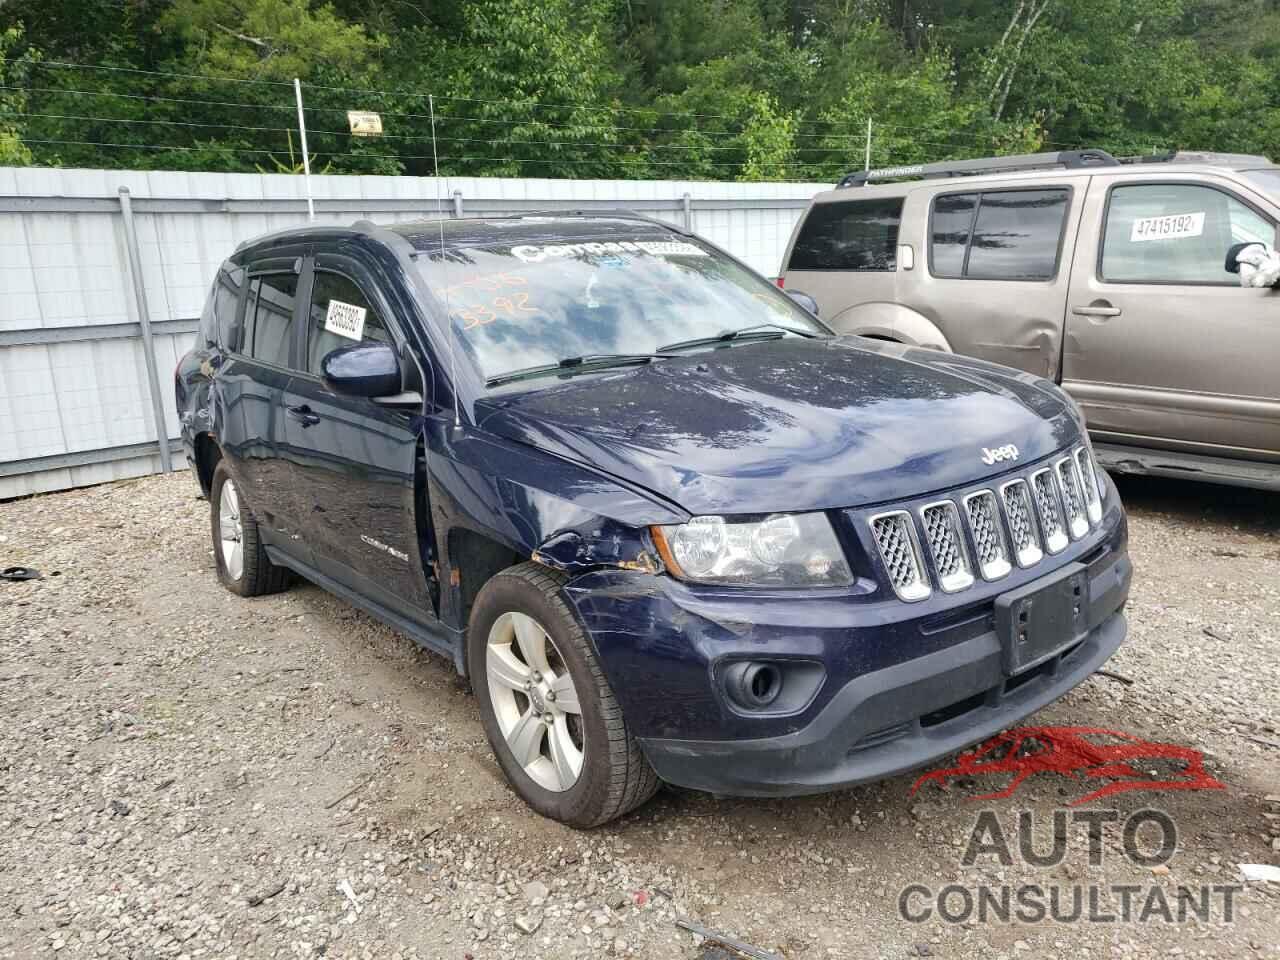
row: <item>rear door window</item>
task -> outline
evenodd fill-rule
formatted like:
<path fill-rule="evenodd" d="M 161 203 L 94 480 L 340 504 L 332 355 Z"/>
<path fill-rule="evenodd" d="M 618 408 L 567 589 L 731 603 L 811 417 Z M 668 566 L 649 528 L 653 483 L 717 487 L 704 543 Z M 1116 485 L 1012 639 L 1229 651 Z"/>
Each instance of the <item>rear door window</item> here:
<path fill-rule="evenodd" d="M 963 276 L 965 258 L 977 205 L 978 194 L 941 195 L 935 198 L 932 211 L 930 237 L 930 254 L 933 273 L 940 277 L 958 278 Z"/>
<path fill-rule="evenodd" d="M 283 367 L 290 367 L 294 310 L 298 281 L 296 273 L 266 274 L 253 279 L 251 299 L 246 308 L 246 325 L 245 338 L 246 352 L 255 359 Z"/>
<path fill-rule="evenodd" d="M 334 350 L 367 341 L 394 343 L 385 322 L 376 308 L 355 283 L 340 274 L 316 269 L 307 332 L 306 371 L 316 376 L 322 375 L 321 364 L 324 357 Z"/>
<path fill-rule="evenodd" d="M 935 198 L 931 217 L 930 254 L 931 269 L 936 277 L 1005 280 L 1049 280 L 1055 277 L 1070 194 L 1066 187 L 1034 190 L 1016 190 L 940 196 Z"/>
<path fill-rule="evenodd" d="M 896 252 L 903 202 L 902 198 L 883 199 L 817 204 L 812 206 L 797 238 L 788 266 L 792 270 L 891 271 L 896 270 Z"/>
<path fill-rule="evenodd" d="M 1225 270 L 1226 252 L 1235 243 L 1255 242 L 1275 246 L 1276 224 L 1230 194 L 1212 187 L 1186 183 L 1122 185 L 1113 188 L 1108 201 L 1101 264 L 1101 280 L 1112 282 L 1216 284 L 1238 285 L 1238 278 Z"/>
<path fill-rule="evenodd" d="M 225 265 L 219 271 L 212 296 L 211 307 L 213 325 L 216 330 L 217 343 L 225 349 L 235 349 L 236 325 L 241 292 L 243 288 L 244 272 L 241 268 Z"/>

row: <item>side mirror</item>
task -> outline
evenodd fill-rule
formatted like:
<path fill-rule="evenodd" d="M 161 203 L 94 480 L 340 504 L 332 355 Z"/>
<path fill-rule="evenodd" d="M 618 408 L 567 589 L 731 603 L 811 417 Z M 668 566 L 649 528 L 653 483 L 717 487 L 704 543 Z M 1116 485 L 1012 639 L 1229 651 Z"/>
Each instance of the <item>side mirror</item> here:
<path fill-rule="evenodd" d="M 1227 252 L 1224 265 L 1224 269 L 1229 273 L 1238 274 L 1240 270 L 1240 264 L 1237 256 L 1247 247 L 1252 244 L 1246 243 L 1236 243 L 1229 248 Z"/>
<path fill-rule="evenodd" d="M 395 349 L 391 344 L 375 341 L 371 341 L 333 350 L 321 360 L 322 379 L 326 387 L 335 393 L 350 396 L 369 398 L 387 397 L 399 394 L 403 388 L 399 358 Z"/>
<path fill-rule="evenodd" d="M 1228 249 L 1223 268 L 1228 272 L 1238 274 L 1241 286 L 1248 288 L 1280 288 L 1280 254 L 1263 243 L 1258 242 L 1236 243 Z"/>
<path fill-rule="evenodd" d="M 819 316 L 819 308 L 818 304 L 814 298 L 806 293 L 796 290 L 785 290 L 787 296 L 804 309 L 815 316 Z"/>

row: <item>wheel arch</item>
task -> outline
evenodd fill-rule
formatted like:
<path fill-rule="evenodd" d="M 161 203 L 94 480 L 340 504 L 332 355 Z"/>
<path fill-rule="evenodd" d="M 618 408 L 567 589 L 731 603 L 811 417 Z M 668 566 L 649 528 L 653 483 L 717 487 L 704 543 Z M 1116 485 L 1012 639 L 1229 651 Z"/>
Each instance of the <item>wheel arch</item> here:
<path fill-rule="evenodd" d="M 195 470 L 198 481 L 205 498 L 210 496 L 213 474 L 218 462 L 223 458 L 222 450 L 212 434 L 206 433 L 196 434 L 194 441 Z"/>
<path fill-rule="evenodd" d="M 919 312 L 899 303 L 877 301 L 859 304 L 844 311 L 826 322 L 839 333 L 857 335 L 954 353 L 946 337 L 934 322 Z"/>

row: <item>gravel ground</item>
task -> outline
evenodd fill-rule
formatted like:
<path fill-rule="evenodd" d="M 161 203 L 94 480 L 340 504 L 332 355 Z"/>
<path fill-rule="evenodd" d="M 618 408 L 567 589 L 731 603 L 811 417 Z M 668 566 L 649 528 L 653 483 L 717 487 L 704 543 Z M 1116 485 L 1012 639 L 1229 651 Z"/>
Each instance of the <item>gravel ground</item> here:
<path fill-rule="evenodd" d="M 193 498 L 189 476 L 181 473 L 0 504 L 0 562 L 41 568 L 44 580 L 0 586 L 0 956 L 475 958 L 713 957 L 718 952 L 674 924 L 682 916 L 789 957 L 1280 957 L 1280 884 L 1250 883 L 1236 895 L 1234 920 L 1096 923 L 906 922 L 897 913 L 904 885 L 1128 883 L 1162 887 L 1239 883 L 1239 863 L 1280 864 L 1280 501 L 1262 494 L 1167 482 L 1125 481 L 1136 573 L 1129 641 L 1109 666 L 1134 684 L 1094 677 L 1032 723 L 1093 724 L 1200 749 L 1226 790 L 1123 794 L 1090 806 L 1128 813 L 1153 804 L 1169 812 L 1179 828 L 1180 848 L 1165 867 L 1145 868 L 1121 856 L 1118 825 L 1106 825 L 1103 864 L 1091 867 L 1081 826 L 1070 826 L 1066 859 L 1055 867 L 959 861 L 981 808 L 992 809 L 1012 839 L 1020 810 L 1033 814 L 1038 848 L 1049 846 L 1053 814 L 1094 786 L 1042 773 L 1007 800 L 974 800 L 992 785 L 965 783 L 910 795 L 910 776 L 823 797 L 781 801 L 722 800 L 668 789 L 625 821 L 582 834 L 534 816 L 507 790 L 488 749 L 470 697 L 447 663 L 311 585 L 250 602 L 224 591 L 214 577 L 206 504 Z"/>

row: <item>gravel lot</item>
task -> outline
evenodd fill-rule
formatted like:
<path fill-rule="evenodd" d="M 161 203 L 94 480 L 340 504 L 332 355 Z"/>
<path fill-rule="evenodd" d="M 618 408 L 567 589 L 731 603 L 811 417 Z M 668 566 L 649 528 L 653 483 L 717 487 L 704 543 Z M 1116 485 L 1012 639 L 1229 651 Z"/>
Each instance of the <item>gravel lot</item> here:
<path fill-rule="evenodd" d="M 684 916 L 788 957 L 1280 957 L 1280 884 L 1250 883 L 1237 895 L 1232 923 L 909 923 L 898 917 L 898 893 L 908 883 L 1126 883 L 1163 886 L 1239 883 L 1238 863 L 1280 864 L 1280 503 L 1264 494 L 1168 482 L 1124 481 L 1136 568 L 1129 641 L 1109 666 L 1134 684 L 1094 677 L 1032 723 L 1093 724 L 1201 749 L 1226 791 L 1126 793 L 1092 805 L 1127 813 L 1152 804 L 1168 811 L 1179 827 L 1180 848 L 1166 867 L 1143 868 L 1119 854 L 1119 826 L 1108 825 L 1103 865 L 1090 867 L 1085 837 L 1072 826 L 1065 862 L 1050 868 L 959 860 L 981 807 L 994 809 L 1011 838 L 1021 809 L 1034 812 L 1039 846 L 1048 846 L 1053 812 L 1096 786 L 1041 773 L 1008 800 L 974 801 L 973 795 L 1001 786 L 964 784 L 910 795 L 910 776 L 829 796 L 775 802 L 731 800 L 668 790 L 628 819 L 590 833 L 577 833 L 534 816 L 506 789 L 484 739 L 471 698 L 448 664 L 312 585 L 251 602 L 224 592 L 214 577 L 206 504 L 195 499 L 188 475 L 176 474 L 0 504 L 0 566 L 30 564 L 46 574 L 43 580 L 0 585 L 0 958 L 39 956 L 525 958 L 603 957 L 692 958 L 718 954 L 673 923 Z"/>

